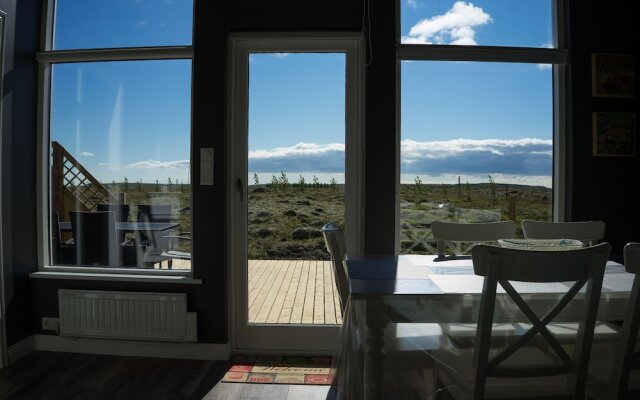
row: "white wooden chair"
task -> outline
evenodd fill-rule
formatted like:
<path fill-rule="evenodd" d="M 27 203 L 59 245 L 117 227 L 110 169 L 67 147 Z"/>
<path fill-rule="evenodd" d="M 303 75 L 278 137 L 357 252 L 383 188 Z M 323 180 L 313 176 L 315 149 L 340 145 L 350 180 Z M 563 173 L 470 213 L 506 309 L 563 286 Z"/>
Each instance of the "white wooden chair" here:
<path fill-rule="evenodd" d="M 617 343 L 594 344 L 592 352 L 592 360 L 589 371 L 591 375 L 596 376 L 597 382 L 587 385 L 587 394 L 589 398 L 608 400 L 629 399 L 633 392 L 634 398 L 640 398 L 640 346 L 637 345 L 640 322 L 640 243 L 628 243 L 624 249 L 624 263 L 626 272 L 636 275 L 635 276 L 627 307 L 623 324 L 619 331 Z"/>
<path fill-rule="evenodd" d="M 437 248 L 438 258 L 442 259 L 446 258 L 447 246 L 454 256 L 465 254 L 464 245 L 469 243 L 474 244 L 480 243 L 497 242 L 498 239 L 514 238 L 516 229 L 514 221 L 504 221 L 485 223 L 459 223 L 439 221 L 433 221 L 431 225 L 433 236 L 437 243 Z"/>
<path fill-rule="evenodd" d="M 346 254 L 346 245 L 344 235 L 336 222 L 334 221 L 325 224 L 322 228 L 322 232 L 327 250 L 330 254 L 332 265 L 332 269 L 341 304 L 341 308 L 344 313 L 349 294 L 348 277 L 343 264 Z"/>
<path fill-rule="evenodd" d="M 577 250 L 559 251 L 533 251 L 478 245 L 471 249 L 475 273 L 484 277 L 484 285 L 480 303 L 475 345 L 473 349 L 436 350 L 433 354 L 436 361 L 436 374 L 438 386 L 454 397 L 478 399 L 490 398 L 545 397 L 556 399 L 565 397 L 583 399 L 591 346 L 604 271 L 611 247 L 607 242 L 598 245 Z M 531 328 L 524 333 L 513 336 L 513 340 L 493 342 L 491 338 L 499 284 L 529 321 Z M 510 281 L 538 283 L 575 282 L 558 303 L 543 316 L 539 317 L 527 302 L 514 288 Z M 546 327 L 570 302 L 583 286 L 587 286 L 583 302 L 584 311 L 581 315 L 571 356 Z"/>
<path fill-rule="evenodd" d="M 530 239 L 574 239 L 582 241 L 585 246 L 593 245 L 602 241 L 604 237 L 605 225 L 603 221 L 560 222 L 550 222 L 523 220 L 521 224 L 523 232 L 525 238 Z"/>

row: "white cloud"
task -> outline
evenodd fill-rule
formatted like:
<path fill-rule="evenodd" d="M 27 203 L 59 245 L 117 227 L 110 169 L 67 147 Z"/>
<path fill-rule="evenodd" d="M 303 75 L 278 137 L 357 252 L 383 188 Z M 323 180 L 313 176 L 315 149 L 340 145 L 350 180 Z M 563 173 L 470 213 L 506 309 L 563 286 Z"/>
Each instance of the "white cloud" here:
<path fill-rule="evenodd" d="M 402 38 L 402 43 L 415 44 L 434 44 L 473 45 L 477 45 L 475 38 L 475 27 L 481 26 L 490 23 L 492 20 L 491 16 L 482 9 L 464 1 L 457 1 L 450 10 L 444 14 L 424 19 L 415 24 L 410 30 L 408 35 Z"/>
<path fill-rule="evenodd" d="M 418 6 L 417 0 L 407 0 L 406 3 L 408 7 L 413 8 L 417 8 Z"/>
<path fill-rule="evenodd" d="M 139 26 L 147 26 L 149 25 L 149 21 L 147 20 L 141 20 L 139 21 L 134 25 Z"/>
<path fill-rule="evenodd" d="M 290 53 L 287 53 L 282 52 L 278 53 L 273 53 L 272 55 L 277 58 L 282 59 L 288 57 Z"/>
<path fill-rule="evenodd" d="M 254 160 L 305 156 L 319 156 L 339 152 L 344 153 L 345 148 L 345 144 L 335 143 L 322 145 L 313 143 L 299 143 L 290 147 L 283 147 L 266 150 L 249 151 L 249 158 Z"/>
<path fill-rule="evenodd" d="M 94 153 L 86 151 L 83 151 L 79 153 L 80 156 L 85 157 L 93 157 L 94 155 Z"/>
<path fill-rule="evenodd" d="M 190 164 L 189 160 L 163 161 L 159 161 L 150 159 L 150 160 L 141 161 L 133 163 L 127 165 L 126 168 L 131 168 L 154 169 L 188 169 Z"/>
<path fill-rule="evenodd" d="M 460 155 L 464 153 L 489 153 L 500 156 L 504 156 L 507 153 L 511 154 L 526 151 L 527 148 L 537 148 L 551 146 L 553 141 L 533 138 L 525 138 L 523 139 L 508 140 L 500 139 L 485 139 L 481 140 L 463 139 L 458 139 L 443 141 L 421 142 L 410 140 L 403 140 L 401 143 L 401 152 L 403 156 L 403 162 L 410 163 L 424 159 L 438 160 Z M 540 150 L 532 150 L 528 153 L 534 154 L 531 152 Z"/>
<path fill-rule="evenodd" d="M 404 139 L 401 143 L 402 173 L 416 174 L 437 173 L 474 174 L 497 173 L 532 176 L 532 175 L 547 176 L 551 175 L 552 159 L 552 141 L 534 138 L 525 138 L 521 139 L 486 139 L 482 140 L 460 139 L 427 142 Z M 329 144 L 299 143 L 293 146 L 262 150 L 249 151 L 249 171 L 261 173 L 280 171 L 288 173 L 323 172 L 332 173 L 345 171 L 345 144 L 334 143 Z"/>
<path fill-rule="evenodd" d="M 538 64 L 537 63 L 536 68 L 541 71 L 550 70 L 552 69 L 552 64 Z"/>

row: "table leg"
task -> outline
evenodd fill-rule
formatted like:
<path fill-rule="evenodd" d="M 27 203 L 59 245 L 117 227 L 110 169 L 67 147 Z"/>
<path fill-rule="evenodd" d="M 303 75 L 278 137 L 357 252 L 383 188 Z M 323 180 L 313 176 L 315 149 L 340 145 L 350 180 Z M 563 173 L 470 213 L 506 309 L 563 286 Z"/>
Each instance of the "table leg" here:
<path fill-rule="evenodd" d="M 364 389 L 365 399 L 369 400 L 382 399 L 382 387 L 384 371 L 384 353 L 383 348 L 385 343 L 384 330 L 388 322 L 387 318 L 386 305 L 381 301 L 369 300 L 366 304 L 366 330 L 364 356 Z"/>

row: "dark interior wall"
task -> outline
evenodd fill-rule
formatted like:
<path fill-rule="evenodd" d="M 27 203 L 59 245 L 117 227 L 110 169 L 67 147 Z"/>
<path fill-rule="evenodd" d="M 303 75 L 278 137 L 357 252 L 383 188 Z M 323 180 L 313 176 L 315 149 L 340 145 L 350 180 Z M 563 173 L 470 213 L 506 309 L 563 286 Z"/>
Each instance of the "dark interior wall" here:
<path fill-rule="evenodd" d="M 26 274 L 36 270 L 35 213 L 35 158 L 37 77 L 34 57 L 39 33 L 40 3 L 35 0 L 0 0 L 0 7 L 23 18 L 12 22 L 14 31 L 19 25 L 19 38 L 10 70 L 5 71 L 2 168 L 5 263 L 9 277 L 9 345 L 33 333 L 44 333 L 39 330 L 41 316 L 57 316 L 57 288 L 77 288 L 113 290 L 187 292 L 190 310 L 198 312 L 200 341 L 222 344 L 227 341 L 226 210 L 226 138 L 227 33 L 238 31 L 360 31 L 363 1 L 359 0 L 329 0 L 264 2 L 259 0 L 221 2 L 197 0 L 194 43 L 195 53 L 192 122 L 192 176 L 199 176 L 199 147 L 215 147 L 215 187 L 193 186 L 193 223 L 195 274 L 205 282 L 199 286 L 170 284 L 47 280 L 29 280 Z M 638 36 L 631 12 L 621 13 L 620 9 L 628 8 L 622 0 L 598 2 L 575 2 L 569 10 L 571 44 L 569 74 L 572 78 L 570 97 L 570 126 L 573 136 L 569 151 L 571 174 L 569 214 L 571 219 L 604 219 L 607 223 L 607 238 L 618 251 L 627 240 L 640 240 L 637 231 L 638 213 L 628 192 L 629 184 L 626 180 L 638 169 L 638 159 L 597 159 L 591 156 L 591 111 L 638 111 L 638 100 L 593 99 L 590 95 L 590 52 L 633 52 L 633 38 Z M 395 3 L 389 0 L 371 0 L 373 63 L 366 69 L 365 187 L 365 252 L 369 254 L 391 253 L 394 249 L 396 168 L 395 97 Z"/>
<path fill-rule="evenodd" d="M 30 284 L 28 274 L 34 270 L 37 263 L 37 247 L 35 231 L 36 223 L 35 205 L 36 193 L 35 177 L 36 169 L 37 65 L 35 61 L 35 52 L 39 45 L 40 13 L 41 2 L 37 0 L 0 0 L 0 9 L 6 13 L 5 42 L 2 94 L 1 181 L 2 189 L 2 240 L 6 309 L 6 321 L 8 326 L 7 341 L 10 346 L 31 333 L 31 305 Z"/>
<path fill-rule="evenodd" d="M 203 285 L 113 282 L 32 279 L 30 283 L 33 296 L 33 311 L 28 327 L 35 333 L 45 334 L 40 328 L 42 316 L 57 316 L 57 292 L 58 288 L 105 290 L 177 292 L 187 293 L 189 309 L 198 313 L 199 342 L 224 343 L 228 340 L 227 329 L 226 218 L 226 158 L 224 150 L 227 144 L 226 138 L 227 33 L 235 31 L 360 31 L 362 13 L 362 3 L 356 0 L 308 1 L 303 3 L 291 1 L 281 1 L 274 4 L 261 1 L 236 1 L 224 3 L 200 0 L 196 1 L 195 10 L 192 125 L 192 176 L 199 176 L 199 148 L 212 146 L 215 150 L 214 186 L 193 185 L 193 244 L 195 277 L 203 280 Z M 36 270 L 34 261 L 31 270 Z"/>
<path fill-rule="evenodd" d="M 638 124 L 639 96 L 638 85 L 640 65 L 638 38 L 640 34 L 640 26 L 637 22 L 637 14 L 630 9 L 631 3 L 621 0 L 593 2 L 571 1 L 569 9 L 570 56 L 571 98 L 570 116 L 572 135 L 570 148 L 571 166 L 569 216 L 571 220 L 602 220 L 606 222 L 605 240 L 612 244 L 612 254 L 621 255 L 624 244 L 631 241 L 640 241 L 640 210 L 636 197 L 631 194 L 636 175 L 640 170 L 640 157 L 592 157 L 592 112 L 630 112 L 636 114 L 636 133 Z M 632 99 L 596 98 L 591 95 L 591 53 L 618 53 L 635 55 L 636 96 Z"/>

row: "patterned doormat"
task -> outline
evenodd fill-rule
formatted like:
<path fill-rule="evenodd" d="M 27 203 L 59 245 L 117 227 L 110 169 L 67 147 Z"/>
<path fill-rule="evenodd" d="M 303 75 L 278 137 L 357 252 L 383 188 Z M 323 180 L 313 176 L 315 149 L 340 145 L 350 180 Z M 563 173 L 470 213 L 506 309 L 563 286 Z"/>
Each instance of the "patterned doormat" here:
<path fill-rule="evenodd" d="M 255 383 L 296 384 L 330 385 L 332 381 L 331 369 L 332 357 L 328 356 L 255 356 L 239 355 L 232 358 L 230 367 L 221 381 L 228 382 Z"/>

